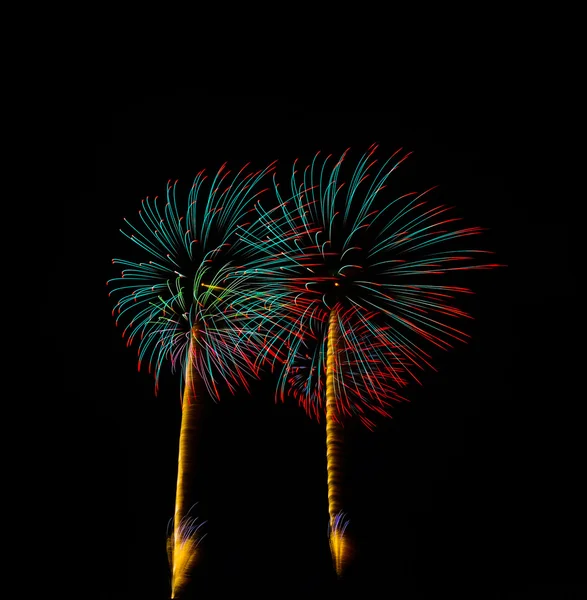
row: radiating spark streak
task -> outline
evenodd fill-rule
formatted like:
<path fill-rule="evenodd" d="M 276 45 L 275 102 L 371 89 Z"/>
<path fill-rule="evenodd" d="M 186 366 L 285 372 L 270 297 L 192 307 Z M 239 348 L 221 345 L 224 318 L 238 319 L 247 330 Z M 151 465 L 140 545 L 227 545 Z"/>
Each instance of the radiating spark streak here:
<path fill-rule="evenodd" d="M 223 165 L 206 188 L 207 178 L 202 170 L 196 177 L 190 189 L 186 213 L 180 213 L 177 197 L 177 182 L 168 184 L 163 209 L 159 198 L 143 200 L 139 215 L 142 229 L 125 220 L 133 235 L 122 232 L 153 259 L 141 262 L 115 258 L 112 263 L 123 265 L 123 270 L 120 277 L 109 280 L 110 294 L 120 296 L 114 310 L 117 323 L 126 321 L 124 332 L 131 344 L 138 337 L 140 362 L 147 365 L 154 375 L 157 390 L 161 367 L 169 360 L 174 371 L 185 361 L 186 344 L 182 341 L 194 324 L 217 323 L 213 331 L 203 327 L 197 344 L 220 357 L 213 363 L 220 372 L 213 376 L 241 385 L 241 372 L 233 366 L 247 364 L 245 348 L 235 331 L 251 330 L 250 343 L 261 338 L 253 333 L 265 311 L 258 300 L 251 301 L 248 279 L 241 275 L 233 279 L 233 285 L 227 286 L 221 282 L 242 270 L 242 265 L 235 262 L 242 240 L 237 233 L 246 213 L 266 189 L 258 189 L 262 179 L 273 171 L 273 164 L 261 171 L 245 175 L 245 166 L 235 176 Z M 215 389 L 205 381 L 213 377 L 208 373 L 209 359 L 201 352 L 196 368 L 209 389 Z M 213 272 L 211 260 L 218 264 Z M 177 352 L 177 347 L 183 348 L 183 352 Z"/>
<path fill-rule="evenodd" d="M 346 187 L 341 170 L 349 155 L 348 149 L 334 162 L 317 153 L 308 166 L 300 170 L 296 160 L 290 179 L 290 197 L 286 195 L 273 176 L 278 206 L 267 210 L 257 203 L 257 220 L 240 236 L 251 258 L 249 265 L 255 269 L 256 288 L 274 297 L 272 320 L 273 331 L 282 330 L 275 338 L 275 345 L 294 336 L 304 335 L 310 347 L 325 334 L 329 310 L 338 302 L 353 309 L 341 331 L 341 359 L 337 376 L 341 383 L 341 396 L 336 400 L 341 410 L 364 416 L 371 410 L 381 415 L 381 406 L 412 380 L 419 382 L 416 372 L 433 366 L 430 352 L 424 347 L 450 349 L 455 341 L 466 342 L 469 335 L 446 319 L 473 318 L 456 304 L 455 294 L 469 294 L 471 290 L 454 284 L 450 277 L 462 272 L 495 268 L 496 263 L 478 263 L 487 251 L 456 245 L 466 238 L 481 235 L 482 227 L 454 226 L 460 218 L 446 216 L 451 207 L 430 205 L 428 198 L 436 188 L 432 187 L 421 193 L 410 192 L 397 195 L 392 192 L 389 177 L 410 154 L 398 151 L 379 166 L 375 155 L 378 146 L 374 145 L 357 162 Z M 316 377 L 312 375 L 312 386 L 301 377 L 299 367 L 293 380 L 294 367 L 307 360 L 297 353 L 300 345 L 291 343 L 266 354 L 274 357 L 273 369 L 281 365 L 280 394 L 288 388 L 309 413 L 320 414 L 325 408 L 325 401 L 316 391 Z M 425 282 L 432 277 L 439 278 L 438 286 Z M 358 325 L 368 319 L 373 325 L 362 329 Z M 410 377 L 399 377 L 392 364 Z M 314 365 L 319 363 L 318 356 L 310 351 Z M 343 218 L 333 225 L 337 213 Z M 388 378 L 390 384 L 383 385 L 382 380 Z M 287 381 L 297 386 L 294 391 Z"/>

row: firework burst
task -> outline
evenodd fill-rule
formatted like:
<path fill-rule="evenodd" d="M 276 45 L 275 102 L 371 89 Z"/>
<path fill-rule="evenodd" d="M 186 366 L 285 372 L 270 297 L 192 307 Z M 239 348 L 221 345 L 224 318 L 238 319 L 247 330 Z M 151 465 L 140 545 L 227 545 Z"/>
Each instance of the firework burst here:
<path fill-rule="evenodd" d="M 234 174 L 223 165 L 211 180 L 202 172 L 198 173 L 190 189 L 185 208 L 181 208 L 177 200 L 177 183 L 168 183 L 165 198 L 144 199 L 137 224 L 126 221 L 122 233 L 135 244 L 143 261 L 114 259 L 112 263 L 123 266 L 121 276 L 110 280 L 111 295 L 118 298 L 113 311 L 118 326 L 124 324 L 122 334 L 128 345 L 137 343 L 139 371 L 144 364 L 154 376 L 157 393 L 162 365 L 169 362 L 173 371 L 180 371 L 182 416 L 179 445 L 178 472 L 173 534 L 170 538 L 172 565 L 172 590 L 177 595 L 185 584 L 194 561 L 189 555 L 196 550 L 200 528 L 185 526 L 189 507 L 195 502 L 194 477 L 197 460 L 197 447 L 207 398 L 220 399 L 222 386 L 233 394 L 239 386 L 249 390 L 249 378 L 258 376 L 262 342 L 256 321 L 265 303 L 250 287 L 241 262 L 237 262 L 242 241 L 238 233 L 245 223 L 254 201 L 263 191 L 261 182 L 274 166 L 255 172 L 247 172 L 248 164 Z"/>
<path fill-rule="evenodd" d="M 235 234 L 244 224 L 255 198 L 265 190 L 257 189 L 261 181 L 273 167 L 254 173 L 244 173 L 246 166 L 234 176 L 224 165 L 206 186 L 207 177 L 203 171 L 197 174 L 190 190 L 186 210 L 180 213 L 176 196 L 177 183 L 168 183 L 165 200 L 145 198 L 139 213 L 140 222 L 137 226 L 124 219 L 127 228 L 120 231 L 140 248 L 147 260 L 141 262 L 113 259 L 112 263 L 124 266 L 121 276 L 107 282 L 113 288 L 109 295 L 120 296 L 113 311 L 117 324 L 126 323 L 122 334 L 129 346 L 138 339 L 139 370 L 144 363 L 154 376 L 157 390 L 162 364 L 170 362 L 173 370 L 181 369 L 184 378 L 191 341 L 195 369 L 212 397 L 219 399 L 218 381 L 225 382 L 233 393 L 238 386 L 248 386 L 248 377 L 257 372 L 258 367 L 251 358 L 255 354 L 248 349 L 256 330 L 247 327 L 249 314 L 253 314 L 256 301 L 246 285 L 246 277 L 235 275 L 237 268 L 242 272 L 242 266 L 236 262 L 241 241 Z"/>
<path fill-rule="evenodd" d="M 469 336 L 457 322 L 471 318 L 456 302 L 459 295 L 473 293 L 459 283 L 463 272 L 492 268 L 498 265 L 485 260 L 490 253 L 464 244 L 484 231 L 480 227 L 464 225 L 449 206 L 429 203 L 432 189 L 396 195 L 388 185 L 388 179 L 409 155 L 400 150 L 382 163 L 374 156 L 378 147 L 374 145 L 346 172 L 348 150 L 338 159 L 329 156 L 322 160 L 319 152 L 304 169 L 294 163 L 288 193 L 283 193 L 274 175 L 274 187 L 278 205 L 267 208 L 257 201 L 257 221 L 241 234 L 251 256 L 248 271 L 271 300 L 271 318 L 265 319 L 265 353 L 278 373 L 278 397 L 294 396 L 312 418 L 326 417 L 328 488 L 331 540 L 336 571 L 342 572 L 344 544 L 340 542 L 346 528 L 341 499 L 343 420 L 355 417 L 372 430 L 378 416 L 389 416 L 392 402 L 404 399 L 400 392 L 412 381 L 420 382 L 420 372 L 433 367 L 434 350 L 450 350 L 455 343 L 466 342 Z"/>

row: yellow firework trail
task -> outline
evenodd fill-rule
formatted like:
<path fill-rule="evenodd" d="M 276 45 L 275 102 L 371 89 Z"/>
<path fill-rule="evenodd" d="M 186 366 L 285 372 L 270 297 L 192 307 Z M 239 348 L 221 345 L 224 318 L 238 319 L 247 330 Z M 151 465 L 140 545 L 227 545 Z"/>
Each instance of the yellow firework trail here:
<path fill-rule="evenodd" d="M 342 458 L 343 432 L 341 424 L 336 420 L 336 370 L 338 330 L 337 313 L 332 309 L 329 318 L 326 375 L 326 438 L 328 502 L 330 520 L 329 525 L 329 538 L 334 567 L 338 576 L 342 575 L 345 564 L 349 556 L 349 543 L 345 535 L 345 530 L 348 523 L 345 518 L 342 509 L 341 491 L 342 485 Z"/>
<path fill-rule="evenodd" d="M 172 598 L 176 597 L 189 581 L 190 575 L 198 556 L 197 547 L 202 538 L 198 532 L 199 526 L 195 528 L 195 520 L 188 515 L 193 502 L 193 489 L 196 460 L 197 441 L 200 437 L 204 405 L 197 393 L 198 376 L 195 366 L 195 337 L 198 331 L 194 328 L 192 332 L 185 376 L 185 384 L 183 396 L 178 461 L 178 469 L 173 532 L 168 541 L 168 551 L 172 574 Z"/>

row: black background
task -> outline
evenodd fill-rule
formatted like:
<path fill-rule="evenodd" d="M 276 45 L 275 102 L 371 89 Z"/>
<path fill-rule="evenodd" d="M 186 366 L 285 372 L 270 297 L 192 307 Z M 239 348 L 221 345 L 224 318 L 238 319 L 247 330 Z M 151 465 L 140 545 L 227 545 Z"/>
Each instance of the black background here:
<path fill-rule="evenodd" d="M 201 168 L 213 173 L 226 160 L 234 170 L 249 161 L 257 169 L 276 159 L 285 181 L 295 157 L 308 162 L 317 150 L 340 155 L 349 146 L 355 159 L 376 141 L 381 159 L 400 147 L 414 152 L 393 181 L 419 191 L 438 184 L 436 199 L 453 204 L 470 223 L 489 228 L 483 242 L 507 268 L 471 274 L 463 279 L 478 293 L 466 305 L 475 317 L 470 343 L 436 359 L 439 370 L 406 391 L 411 403 L 394 406 L 393 419 L 381 420 L 373 433 L 351 424 L 347 427 L 347 504 L 357 556 L 345 580 L 336 582 L 328 548 L 324 429 L 294 404 L 275 405 L 269 382 L 254 384 L 251 396 L 230 397 L 211 407 L 205 454 L 210 515 L 207 558 L 192 588 L 194 598 L 254 593 L 275 597 L 348 591 L 366 597 L 412 598 L 530 598 L 542 590 L 559 599 L 580 580 L 580 484 L 584 472 L 574 412 L 579 401 L 575 381 L 580 318 L 572 247 L 573 195 L 547 174 L 561 160 L 554 126 L 538 125 L 523 98 L 503 100 L 472 95 L 443 103 L 432 100 L 401 106 L 385 96 L 366 102 L 336 99 L 301 101 L 292 96 L 215 96 L 193 90 L 166 95 L 112 95 L 76 100 L 79 131 L 72 144 L 86 155 L 82 183 L 63 215 L 65 252 L 76 281 L 63 357 L 65 381 L 77 401 L 68 461 L 77 488 L 75 505 L 81 513 L 78 529 L 87 541 L 79 570 L 83 598 L 152 600 L 169 597 L 169 583 L 165 549 L 166 526 L 173 511 L 180 411 L 178 377 L 164 368 L 158 398 L 154 394 L 152 376 L 136 370 L 136 349 L 126 347 L 113 321 L 106 280 L 118 274 L 110 259 L 124 256 L 130 246 L 119 232 L 123 217 L 134 218 L 144 196 L 163 195 L 168 179 L 189 184 Z"/>

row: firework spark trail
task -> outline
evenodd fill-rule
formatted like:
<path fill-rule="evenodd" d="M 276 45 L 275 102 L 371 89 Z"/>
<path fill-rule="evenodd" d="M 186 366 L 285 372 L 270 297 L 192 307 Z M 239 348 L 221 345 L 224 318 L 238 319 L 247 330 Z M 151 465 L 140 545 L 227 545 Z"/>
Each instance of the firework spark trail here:
<path fill-rule="evenodd" d="M 240 234 L 249 254 L 248 269 L 258 290 L 262 290 L 273 309 L 263 324 L 265 339 L 264 356 L 278 376 L 277 398 L 293 395 L 311 417 L 326 415 L 327 436 L 338 440 L 330 442 L 328 476 L 332 483 L 338 478 L 334 449 L 338 445 L 339 431 L 333 424 L 353 417 L 372 430 L 378 417 L 390 415 L 391 402 L 405 400 L 399 392 L 411 382 L 421 383 L 421 373 L 434 367 L 434 353 L 468 341 L 469 336 L 455 321 L 472 317 L 456 304 L 457 297 L 473 293 L 459 283 L 463 272 L 493 268 L 499 265 L 484 261 L 489 252 L 464 246 L 463 242 L 481 234 L 483 228 L 467 226 L 451 215 L 452 207 L 430 205 L 431 190 L 394 194 L 387 182 L 392 174 L 410 155 L 399 150 L 380 164 L 375 155 L 378 146 L 373 145 L 356 163 L 346 181 L 343 177 L 348 150 L 337 160 L 328 155 L 322 162 L 318 152 L 304 169 L 295 160 L 289 183 L 290 192 L 283 192 L 274 174 L 274 189 L 278 204 L 267 208 L 259 201 L 256 205 L 257 219 Z M 329 487 L 329 507 L 331 530 L 344 531 L 340 508 L 331 508 L 339 495 Z M 330 347 L 336 330 L 336 351 Z"/>
<path fill-rule="evenodd" d="M 328 338 L 328 347 L 326 367 L 326 437 L 328 504 L 330 519 L 329 535 L 331 551 L 336 572 L 340 576 L 342 575 L 345 561 L 348 553 L 347 541 L 344 535 L 346 527 L 342 506 L 341 492 L 343 473 L 342 463 L 343 445 L 343 429 L 336 415 L 336 371 L 338 332 L 338 326 L 336 310 L 332 309 L 329 317 Z M 344 522 L 343 526 L 339 525 Z"/>
<path fill-rule="evenodd" d="M 189 345 L 184 387 L 178 458 L 178 472 L 177 477 L 173 535 L 170 545 L 173 559 L 172 566 L 172 599 L 188 582 L 190 573 L 196 563 L 199 541 L 199 528 L 190 528 L 185 526 L 189 513 L 189 500 L 195 496 L 194 485 L 196 481 L 196 472 L 199 450 L 197 442 L 201 439 L 201 431 L 203 426 L 205 405 L 198 391 L 198 376 L 195 366 L 195 343 L 198 328 L 194 327 Z"/>
<path fill-rule="evenodd" d="M 176 196 L 177 182 L 168 185 L 165 199 L 143 199 L 138 226 L 125 219 L 126 229 L 120 231 L 138 247 L 143 261 L 114 259 L 112 263 L 124 266 L 121 275 L 106 282 L 113 288 L 109 295 L 120 295 L 113 311 L 117 324 L 125 323 L 122 334 L 128 345 L 138 342 L 138 370 L 145 364 L 154 376 L 157 394 L 163 363 L 170 362 L 173 373 L 179 370 L 182 413 L 179 446 L 174 529 L 168 544 L 172 565 L 172 592 L 175 597 L 186 586 L 195 563 L 201 528 L 189 527 L 188 508 L 196 500 L 195 477 L 198 455 L 197 444 L 203 424 L 203 413 L 208 399 L 219 400 L 222 385 L 232 394 L 240 385 L 249 391 L 249 379 L 258 377 L 260 365 L 264 359 L 264 342 L 259 323 L 268 311 L 266 298 L 251 286 L 239 253 L 242 242 L 238 233 L 245 225 L 255 199 L 267 189 L 260 189 L 261 182 L 273 169 L 273 164 L 258 172 L 246 173 L 247 165 L 234 175 L 223 165 L 209 182 L 204 170 L 197 174 L 191 187 L 185 210 L 180 210 Z"/>

